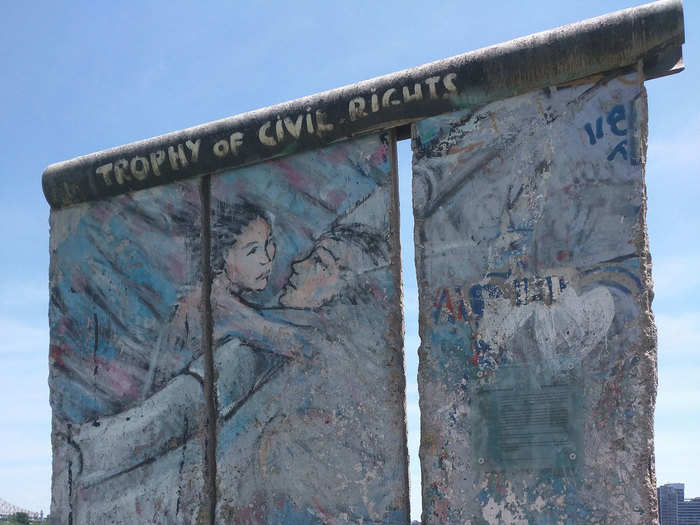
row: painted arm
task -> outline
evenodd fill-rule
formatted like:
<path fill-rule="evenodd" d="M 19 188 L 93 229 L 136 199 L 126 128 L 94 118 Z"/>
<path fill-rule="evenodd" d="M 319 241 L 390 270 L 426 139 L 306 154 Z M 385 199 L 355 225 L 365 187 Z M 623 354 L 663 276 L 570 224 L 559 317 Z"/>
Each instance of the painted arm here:
<path fill-rule="evenodd" d="M 84 488 L 94 485 L 153 462 L 168 452 L 182 445 L 198 432 L 202 426 L 201 418 L 205 411 L 201 381 L 193 374 L 181 374 L 172 380 L 162 389 L 137 406 L 115 415 L 101 418 L 97 421 L 84 423 L 73 433 L 73 442 L 81 450 L 82 462 L 80 483 Z"/>
<path fill-rule="evenodd" d="M 214 321 L 214 345 L 216 349 L 227 341 L 234 338 L 238 339 L 243 343 L 255 348 L 295 359 L 305 359 L 311 357 L 311 340 L 314 331 L 312 328 L 297 326 L 264 318 L 259 311 L 243 303 L 238 298 L 227 294 L 212 294 L 212 309 Z"/>

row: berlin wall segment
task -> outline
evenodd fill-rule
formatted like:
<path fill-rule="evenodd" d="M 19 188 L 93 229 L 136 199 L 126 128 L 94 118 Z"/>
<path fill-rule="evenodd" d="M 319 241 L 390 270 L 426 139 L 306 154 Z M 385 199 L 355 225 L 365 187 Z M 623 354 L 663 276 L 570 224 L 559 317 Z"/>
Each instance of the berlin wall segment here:
<path fill-rule="evenodd" d="M 419 383 L 422 420 L 421 455 L 425 523 L 651 523 L 656 520 L 655 483 L 653 461 L 653 413 L 656 390 L 656 337 L 651 308 L 651 274 L 645 223 L 644 161 L 647 131 L 646 95 L 639 70 L 592 77 L 423 121 L 413 128 L 415 236 L 421 311 L 421 337 Z"/>
<path fill-rule="evenodd" d="M 509 173 L 481 196 L 510 203 L 504 232 L 494 230 L 492 253 L 484 259 L 477 249 L 456 266 L 441 262 L 450 283 L 433 283 L 424 244 L 417 243 L 422 307 L 421 400 L 425 420 L 422 449 L 426 520 L 488 519 L 493 523 L 519 515 L 595 519 L 602 488 L 611 486 L 612 476 L 590 485 L 603 466 L 594 463 L 587 437 L 595 435 L 615 468 L 617 513 L 629 502 L 639 520 L 654 519 L 653 496 L 628 481 L 650 456 L 651 443 L 626 443 L 619 434 L 647 416 L 653 405 L 653 389 L 647 381 L 654 357 L 650 352 L 653 327 L 644 309 L 648 284 L 641 191 L 645 114 L 628 98 L 643 80 L 682 70 L 683 21 L 680 1 L 661 1 L 273 107 L 53 165 L 43 175 L 44 190 L 51 207 L 50 376 L 54 455 L 52 513 L 57 523 L 117 522 L 214 523 L 254 519 L 268 523 L 358 522 L 404 523 L 408 517 L 400 278 L 394 134 L 371 133 L 458 109 L 462 119 L 444 116 L 418 124 L 416 174 L 417 231 L 424 230 L 462 188 L 479 183 L 469 177 L 452 188 L 448 179 L 458 172 L 488 172 L 509 147 L 529 163 L 542 154 L 532 181 L 522 171 Z M 574 115 L 577 136 L 590 149 L 559 148 L 589 170 L 554 196 L 547 189 L 574 173 L 555 170 L 560 158 L 541 144 L 559 145 L 553 131 Z M 619 170 L 636 192 L 620 196 L 622 224 L 601 237 L 599 227 L 610 215 L 578 215 L 593 199 L 577 191 L 591 186 L 603 201 L 623 188 L 612 183 Z M 441 381 L 462 370 L 448 415 L 440 411 L 441 378 L 429 375 L 435 350 L 457 360 Z M 511 393 L 517 388 L 547 409 L 548 422 L 527 426 L 528 443 L 512 428 L 523 424 L 507 408 L 538 416 Z M 572 80 L 637 63 L 636 76 L 596 79 L 587 104 L 565 98 L 586 88 Z M 486 122 L 469 115 L 487 103 L 529 92 L 521 115 L 500 115 L 509 102 L 495 102 Z M 456 156 L 467 163 L 442 179 L 430 179 L 430 159 Z M 598 252 L 622 247 L 636 231 L 634 251 L 603 260 Z M 522 135 L 517 117 L 540 125 L 542 141 Z M 529 231 L 528 212 L 552 235 L 543 240 Z M 457 216 L 443 217 L 448 237 L 466 224 Z M 555 435 L 558 446 L 546 452 L 536 446 L 546 433 Z M 556 207 L 576 216 L 564 227 L 552 219 Z M 474 408 L 456 401 L 476 385 Z M 488 422 L 467 439 L 462 430 L 475 422 Z M 616 431 L 614 457 L 603 431 Z M 479 275 L 478 262 L 504 267 Z M 542 252 L 562 237 L 569 248 Z M 459 480 L 454 465 L 475 467 Z M 502 184 L 510 180 L 523 191 L 513 195 Z M 498 138 L 487 136 L 490 126 L 505 130 Z M 565 209 L 565 198 L 576 198 L 577 208 Z M 501 481 L 513 472 L 520 485 Z M 653 481 L 653 462 L 643 482 Z M 608 364 L 602 364 L 601 333 Z M 291 464 L 303 476 L 284 471 Z M 635 388 L 644 397 L 630 401 Z M 565 338 L 559 327 L 572 324 Z"/>
<path fill-rule="evenodd" d="M 200 283 L 200 211 L 197 179 L 61 209 L 51 211 L 50 323 L 51 331 L 49 380 L 53 413 L 52 436 L 53 447 L 52 522 L 60 524 L 151 522 L 150 516 L 167 523 L 197 523 L 201 507 L 207 507 L 204 486 L 204 409 L 206 404 L 201 377 L 192 367 L 202 352 L 197 305 L 186 309 L 177 299 L 195 292 Z"/>
<path fill-rule="evenodd" d="M 403 343 L 398 235 L 395 144 L 390 134 L 374 135 L 212 177 L 212 300 L 217 410 L 216 460 L 218 501 L 216 523 L 259 523 L 274 524 L 373 523 L 404 524 L 409 522 L 407 445 L 405 436 Z"/>
<path fill-rule="evenodd" d="M 409 519 L 407 461 L 395 141 L 392 133 L 383 133 L 249 167 L 51 211 L 51 378 L 54 461 L 52 515 L 57 523 L 327 523 L 407 523 Z"/>

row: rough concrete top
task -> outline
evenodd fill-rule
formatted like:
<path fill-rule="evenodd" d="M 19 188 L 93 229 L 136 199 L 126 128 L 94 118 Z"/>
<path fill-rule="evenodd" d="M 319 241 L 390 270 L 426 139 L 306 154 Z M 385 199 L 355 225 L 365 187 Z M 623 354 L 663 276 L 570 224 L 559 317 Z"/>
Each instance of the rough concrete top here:
<path fill-rule="evenodd" d="M 45 195 L 53 209 L 171 182 L 188 177 L 249 164 L 317 147 L 379 129 L 394 128 L 426 117 L 523 93 L 527 91 L 642 62 L 645 78 L 650 79 L 681 71 L 684 34 L 682 1 L 662 0 L 579 22 L 420 66 L 198 126 L 53 164 L 44 171 L 42 182 Z"/>

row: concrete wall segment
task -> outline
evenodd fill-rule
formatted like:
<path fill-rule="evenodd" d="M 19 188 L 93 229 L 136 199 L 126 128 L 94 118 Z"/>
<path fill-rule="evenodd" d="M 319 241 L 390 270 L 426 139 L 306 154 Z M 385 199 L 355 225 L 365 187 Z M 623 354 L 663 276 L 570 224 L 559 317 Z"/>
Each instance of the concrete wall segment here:
<path fill-rule="evenodd" d="M 177 299 L 192 292 L 201 279 L 199 264 L 199 193 L 196 179 L 51 212 L 50 327 L 49 385 L 52 410 L 53 473 L 51 518 L 58 524 L 111 522 L 196 523 L 207 499 L 204 490 L 204 396 L 201 376 L 191 372 L 191 364 L 202 355 L 198 304 L 178 304 Z"/>
<path fill-rule="evenodd" d="M 422 419 L 421 462 L 423 473 L 424 523 L 651 523 L 656 519 L 653 462 L 653 411 L 656 386 L 655 328 L 650 308 L 651 284 L 645 226 L 644 160 L 646 145 L 646 98 L 639 69 L 561 85 L 420 122 L 414 129 L 414 201 L 416 249 L 421 311 L 419 384 Z"/>
<path fill-rule="evenodd" d="M 52 513 L 56 522 L 269 523 L 362 522 L 405 523 L 408 507 L 395 133 L 370 134 L 419 120 L 414 129 L 414 193 L 421 310 L 421 362 L 422 458 L 425 523 L 576 522 L 648 522 L 655 514 L 652 420 L 656 381 L 655 350 L 643 175 L 646 140 L 646 101 L 642 81 L 682 69 L 683 19 L 680 1 L 663 0 L 265 109 L 49 166 L 42 181 L 51 212 L 50 376 L 54 455 Z M 321 244 L 335 262 L 348 259 L 325 296 L 313 282 L 300 282 L 306 264 L 317 264 Z M 556 444 L 546 449 L 522 440 L 517 413 L 528 413 L 528 440 L 554 435 Z M 541 415 L 527 404 L 543 406 L 549 422 L 530 423 Z M 231 254 L 240 234 L 250 253 Z M 227 231 L 245 214 L 253 214 L 249 222 Z M 242 257 L 256 257 L 256 274 Z M 229 278 L 249 272 L 247 281 Z"/>
<path fill-rule="evenodd" d="M 394 252 L 398 235 L 394 143 L 390 135 L 374 135 L 212 177 L 212 300 L 217 409 L 217 523 L 355 523 L 408 523 L 408 481 L 405 431 L 402 320 L 400 309 L 400 268 Z M 231 225 L 242 215 L 249 221 L 240 234 L 245 245 L 258 250 L 248 256 L 255 263 L 249 280 L 231 278 L 231 268 L 245 264 L 230 247 Z"/>
<path fill-rule="evenodd" d="M 282 523 L 408 523 L 408 471 L 405 426 L 402 321 L 395 141 L 392 132 L 366 137 L 249 167 L 55 210 L 51 214 L 50 379 L 54 452 L 52 515 L 56 523 Z"/>

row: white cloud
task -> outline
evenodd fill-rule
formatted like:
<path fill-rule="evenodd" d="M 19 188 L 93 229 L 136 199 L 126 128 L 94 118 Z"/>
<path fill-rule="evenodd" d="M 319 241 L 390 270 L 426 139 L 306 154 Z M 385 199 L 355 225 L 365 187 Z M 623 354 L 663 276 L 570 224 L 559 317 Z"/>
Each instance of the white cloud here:
<path fill-rule="evenodd" d="M 406 352 L 412 354 L 410 355 L 415 355 L 420 344 L 420 338 L 417 333 L 408 333 L 408 325 L 407 327 L 404 340 L 404 347 Z"/>
<path fill-rule="evenodd" d="M 48 358 L 49 334 L 47 314 L 48 286 L 45 281 L 39 282 L 1 281 L 0 286 L 0 352 L 2 363 L 0 370 L 0 398 L 4 401 L 0 416 L 0 496 L 18 506 L 32 510 L 48 513 L 50 502 L 51 451 L 50 433 L 51 415 L 48 399 Z"/>
<path fill-rule="evenodd" d="M 416 424 L 417 429 L 417 424 L 419 420 L 420 413 L 419 412 L 419 407 L 418 400 L 416 399 L 414 400 L 408 400 L 406 404 L 406 409 L 408 418 L 413 420 Z M 410 427 L 410 422 L 409 425 Z"/>
<path fill-rule="evenodd" d="M 649 176 L 659 176 L 663 173 L 659 169 L 665 169 L 692 168 L 697 166 L 698 161 L 700 161 L 700 152 L 693 140 L 689 139 L 653 141 L 649 140 L 648 156 Z M 686 173 L 685 177 L 689 179 L 692 172 Z M 683 177 L 684 173 L 679 173 L 679 176 Z"/>
<path fill-rule="evenodd" d="M 33 465 L 38 463 L 43 464 L 47 458 L 51 458 L 50 424 L 48 420 L 39 431 L 27 432 L 27 429 L 19 426 L 11 428 L 4 428 L 0 433 L 3 445 L 2 450 L 0 450 L 0 473 L 17 465 Z"/>
<path fill-rule="evenodd" d="M 21 428 L 26 425 L 28 429 L 38 424 L 45 424 L 48 429 L 51 417 L 48 388 L 45 373 L 40 379 L 26 378 L 22 381 L 16 381 L 14 386 L 9 388 L 4 385 L 0 390 L 0 394 L 4 400 L 2 413 L 0 417 L 0 426 L 10 425 L 14 427 Z"/>
<path fill-rule="evenodd" d="M 408 432 L 407 436 L 409 456 L 410 494 L 411 514 L 411 518 L 416 520 L 420 519 L 422 505 L 421 488 L 421 478 L 419 454 L 420 436 L 419 415 L 418 400 L 408 400 L 406 406 L 408 418 Z"/>
<path fill-rule="evenodd" d="M 410 474 L 410 492 L 411 520 L 420 520 L 421 517 L 422 507 L 421 480 L 420 467 L 418 466 L 414 468 L 412 464 Z"/>
<path fill-rule="evenodd" d="M 700 312 L 689 312 L 673 316 L 665 314 L 656 316 L 659 333 L 659 384 L 655 417 L 655 440 L 657 479 L 657 484 L 676 482 L 686 483 L 686 495 L 691 496 L 700 496 L 700 457 L 697 453 L 697 437 L 700 433 L 700 337 Z"/>
<path fill-rule="evenodd" d="M 406 285 L 403 290 L 403 298 L 404 314 L 407 319 L 413 317 L 417 318 L 418 312 L 418 293 L 417 288 L 410 286 Z"/>

